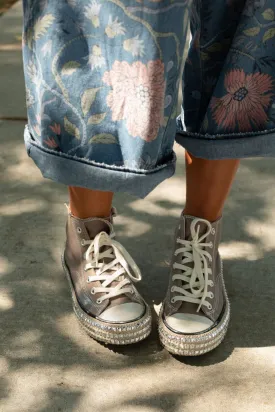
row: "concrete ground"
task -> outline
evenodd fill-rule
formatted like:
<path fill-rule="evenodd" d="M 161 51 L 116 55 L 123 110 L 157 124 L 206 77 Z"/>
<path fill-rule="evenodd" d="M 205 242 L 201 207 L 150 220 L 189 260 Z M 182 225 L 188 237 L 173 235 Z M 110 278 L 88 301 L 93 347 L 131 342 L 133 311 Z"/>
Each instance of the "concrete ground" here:
<path fill-rule="evenodd" d="M 63 246 L 66 211 L 63 203 L 67 201 L 66 188 L 43 178 L 25 152 L 23 142 L 23 122 L 0 121 L 1 184 L 0 293 L 1 326 L 0 343 L 0 382 L 1 392 L 0 411 L 5 412 L 55 412 L 59 411 L 70 412 L 195 412 L 275 412 L 274 390 L 275 386 L 275 274 L 275 189 L 274 180 L 275 164 L 273 159 L 255 159 L 243 161 L 224 212 L 224 230 L 221 250 L 225 263 L 225 277 L 232 305 L 232 319 L 230 329 L 225 341 L 216 351 L 199 358 L 179 358 L 169 355 L 159 344 L 155 328 L 150 338 L 140 344 L 125 348 L 107 347 L 92 340 L 81 331 L 72 312 L 69 290 L 60 265 L 60 254 Z M 115 203 L 121 213 L 116 223 L 118 237 L 140 265 L 144 275 L 141 291 L 150 304 L 158 305 L 164 296 L 167 282 L 167 266 L 171 253 L 173 232 L 184 201 L 185 180 L 183 150 L 176 147 L 179 158 L 177 175 L 161 185 L 144 201 L 124 195 L 117 196 Z M 20 46 L 21 18 L 21 6 L 18 4 L 0 19 L 0 116 L 25 116 L 24 91 Z"/>
<path fill-rule="evenodd" d="M 0 0 L 0 15 L 5 12 L 15 3 L 16 3 L 17 0 Z"/>

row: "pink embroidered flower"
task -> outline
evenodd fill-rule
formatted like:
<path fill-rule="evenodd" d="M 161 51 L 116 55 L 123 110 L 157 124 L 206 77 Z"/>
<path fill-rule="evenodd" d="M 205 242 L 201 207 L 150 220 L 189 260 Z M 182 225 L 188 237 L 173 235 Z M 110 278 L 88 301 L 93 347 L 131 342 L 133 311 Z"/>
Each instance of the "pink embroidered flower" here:
<path fill-rule="evenodd" d="M 55 124 L 51 126 L 51 125 L 49 126 L 52 131 L 57 135 L 60 135 L 61 133 L 61 128 L 60 124 L 55 123 Z"/>
<path fill-rule="evenodd" d="M 51 139 L 49 136 L 48 139 L 43 141 L 51 148 L 53 148 L 53 149 L 58 147 L 58 145 L 52 136 Z"/>
<path fill-rule="evenodd" d="M 268 74 L 257 73 L 246 75 L 243 70 L 232 70 L 225 76 L 225 87 L 228 93 L 221 98 L 213 97 L 209 107 L 212 109 L 214 119 L 219 126 L 225 129 L 235 131 L 237 125 L 240 131 L 244 132 L 253 130 L 253 126 L 260 128 L 264 127 L 268 119 L 266 112 L 271 102 L 273 86 L 273 80 Z"/>
<path fill-rule="evenodd" d="M 115 61 L 111 71 L 105 73 L 103 77 L 103 81 L 112 88 L 107 97 L 107 104 L 110 108 L 112 112 L 112 120 L 115 121 L 125 120 L 129 134 L 135 137 L 139 137 L 148 142 L 156 140 L 163 118 L 165 86 L 164 71 L 164 64 L 159 60 L 148 62 L 146 65 L 139 61 L 132 63 Z"/>

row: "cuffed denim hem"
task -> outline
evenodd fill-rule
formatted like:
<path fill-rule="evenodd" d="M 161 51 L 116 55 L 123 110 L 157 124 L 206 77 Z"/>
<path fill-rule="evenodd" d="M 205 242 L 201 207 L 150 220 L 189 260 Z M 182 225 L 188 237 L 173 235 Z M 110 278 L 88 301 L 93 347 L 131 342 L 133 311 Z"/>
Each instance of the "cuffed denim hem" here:
<path fill-rule="evenodd" d="M 225 159 L 238 159 L 252 157 L 270 157 L 275 156 L 275 130 L 251 133 L 244 133 L 220 135 L 211 135 L 192 133 L 190 132 L 178 131 L 176 135 L 176 142 L 196 157 L 212 160 Z"/>
<path fill-rule="evenodd" d="M 176 156 L 173 152 L 171 161 L 166 163 L 151 170 L 132 170 L 121 167 L 111 166 L 92 161 L 49 149 L 43 147 L 32 138 L 28 128 L 26 126 L 24 136 L 27 152 L 41 171 L 43 176 L 52 180 L 66 185 L 83 187 L 94 190 L 117 192 L 125 192 L 144 199 L 153 189 L 166 179 L 172 177 L 175 172 Z"/>

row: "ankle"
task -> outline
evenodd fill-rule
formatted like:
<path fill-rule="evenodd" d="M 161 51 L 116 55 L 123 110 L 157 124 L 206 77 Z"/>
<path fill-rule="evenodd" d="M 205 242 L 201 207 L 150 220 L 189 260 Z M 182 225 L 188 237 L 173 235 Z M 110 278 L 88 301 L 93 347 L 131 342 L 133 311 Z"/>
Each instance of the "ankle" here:
<path fill-rule="evenodd" d="M 222 215 L 222 211 L 214 212 L 206 211 L 199 209 L 187 208 L 187 207 L 183 210 L 182 214 L 186 216 L 187 215 L 202 219 L 204 219 L 212 223 L 216 222 Z"/>
<path fill-rule="evenodd" d="M 92 217 L 105 218 L 110 216 L 112 208 L 113 193 L 109 192 L 96 191 L 78 187 L 69 186 L 69 201 L 71 213 L 76 217 L 83 219 Z"/>
<path fill-rule="evenodd" d="M 110 218 L 111 212 L 111 208 L 108 210 L 80 210 L 76 208 L 75 208 L 70 205 L 69 208 L 70 213 L 75 217 L 81 219 L 95 218 L 99 218 L 108 220 Z"/>

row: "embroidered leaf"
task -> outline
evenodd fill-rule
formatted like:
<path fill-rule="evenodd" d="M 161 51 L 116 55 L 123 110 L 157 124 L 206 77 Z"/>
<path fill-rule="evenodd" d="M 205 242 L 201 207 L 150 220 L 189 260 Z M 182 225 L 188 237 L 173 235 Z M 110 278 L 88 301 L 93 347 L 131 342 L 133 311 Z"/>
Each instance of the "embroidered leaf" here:
<path fill-rule="evenodd" d="M 170 117 L 166 116 L 162 118 L 161 125 L 162 127 L 166 127 L 169 120 L 169 118 Z"/>
<path fill-rule="evenodd" d="M 33 61 L 30 61 L 28 66 L 27 67 L 27 72 L 29 76 L 32 81 L 32 82 L 36 84 L 38 75 L 36 67 Z"/>
<path fill-rule="evenodd" d="M 26 33 L 24 37 L 25 44 L 30 48 L 28 49 L 32 49 L 33 37 L 33 29 L 29 28 Z"/>
<path fill-rule="evenodd" d="M 260 31 L 260 27 L 252 27 L 254 28 L 249 28 L 251 29 L 244 30 L 244 34 L 251 37 L 254 36 L 256 36 Z"/>
<path fill-rule="evenodd" d="M 81 100 L 81 104 L 82 110 L 84 115 L 87 115 L 92 105 L 95 100 L 96 96 L 97 93 L 100 88 L 90 88 L 92 89 L 87 89 L 83 94 Z"/>
<path fill-rule="evenodd" d="M 207 116 L 204 118 L 204 120 L 202 124 L 202 131 L 203 131 L 205 132 L 208 128 L 209 124 Z"/>
<path fill-rule="evenodd" d="M 270 28 L 272 29 L 268 29 L 265 33 L 263 37 L 263 42 L 265 42 L 269 40 L 275 36 L 275 28 Z"/>
<path fill-rule="evenodd" d="M 222 44 L 220 43 L 214 43 L 208 47 L 207 50 L 207 51 L 212 52 L 217 52 L 222 50 Z"/>
<path fill-rule="evenodd" d="M 176 103 L 173 109 L 173 111 L 171 115 L 171 118 L 174 119 L 178 116 L 179 112 L 178 114 L 178 106 Z"/>
<path fill-rule="evenodd" d="M 34 26 L 34 39 L 37 40 L 47 32 L 47 30 L 53 22 L 54 21 L 54 17 L 52 14 L 48 14 L 37 20 Z"/>
<path fill-rule="evenodd" d="M 89 140 L 89 143 L 96 144 L 118 144 L 118 142 L 115 136 L 111 134 L 102 133 L 94 136 Z"/>
<path fill-rule="evenodd" d="M 75 61 L 68 61 L 70 62 L 65 63 L 61 70 L 61 74 L 63 75 L 67 75 L 67 76 L 71 75 L 75 72 L 76 72 L 79 67 L 81 66 L 80 63 L 79 63 Z"/>
<path fill-rule="evenodd" d="M 78 128 L 67 119 L 67 117 L 65 117 L 64 120 L 64 126 L 66 131 L 70 134 L 74 136 L 78 139 L 80 139 L 80 132 Z"/>
<path fill-rule="evenodd" d="M 264 18 L 264 19 L 272 21 L 273 19 L 274 21 L 275 15 L 274 11 L 270 8 L 266 10 L 262 13 L 262 14 Z"/>
<path fill-rule="evenodd" d="M 164 108 L 170 107 L 168 106 L 171 104 L 172 100 L 173 100 L 171 95 L 167 95 L 165 98 L 164 104 Z"/>
<path fill-rule="evenodd" d="M 106 115 L 106 113 L 101 113 L 93 115 L 88 119 L 88 124 L 91 125 L 89 124 L 93 124 L 95 125 L 100 123 L 105 119 Z"/>
<path fill-rule="evenodd" d="M 168 62 L 166 70 L 168 72 L 173 68 L 174 64 L 174 63 L 172 60 Z"/>

